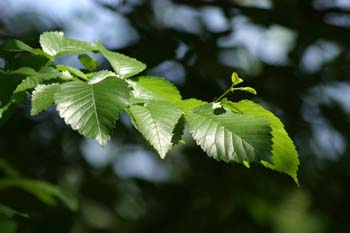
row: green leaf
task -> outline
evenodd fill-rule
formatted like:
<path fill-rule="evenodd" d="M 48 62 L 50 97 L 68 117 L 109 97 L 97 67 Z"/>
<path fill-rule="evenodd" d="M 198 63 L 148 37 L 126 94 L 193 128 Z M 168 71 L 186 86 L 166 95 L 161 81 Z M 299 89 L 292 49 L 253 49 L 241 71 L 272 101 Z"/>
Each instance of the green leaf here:
<path fill-rule="evenodd" d="M 193 98 L 191 98 L 189 99 L 183 100 L 179 102 L 177 102 L 177 105 L 182 109 L 186 111 L 191 111 L 196 108 L 202 105 L 207 104 L 207 102 Z"/>
<path fill-rule="evenodd" d="M 40 49 L 35 49 L 23 42 L 19 40 L 8 40 L 4 45 L 2 48 L 2 50 L 13 52 L 20 52 L 22 51 L 29 52 L 36 55 L 46 56 L 46 54 Z"/>
<path fill-rule="evenodd" d="M 232 85 L 235 86 L 243 82 L 243 79 L 239 78 L 238 74 L 235 72 L 233 72 L 231 76 Z"/>
<path fill-rule="evenodd" d="M 13 57 L 6 59 L 6 68 L 8 69 L 15 70 L 24 67 L 30 67 L 34 69 L 34 70 L 38 70 L 43 67 L 46 66 L 52 66 L 55 64 L 48 57 L 39 55 L 31 55 L 33 54 L 28 55 L 24 55 L 18 56 L 15 52 L 13 56 Z"/>
<path fill-rule="evenodd" d="M 89 79 L 88 83 L 90 84 L 94 84 L 102 81 L 109 77 L 117 77 L 117 75 L 113 72 L 107 70 L 103 70 L 98 72 L 93 73 L 93 76 Z"/>
<path fill-rule="evenodd" d="M 81 63 L 86 69 L 90 71 L 94 71 L 99 65 L 99 62 L 93 58 L 86 54 L 82 54 L 78 56 L 78 58 Z"/>
<path fill-rule="evenodd" d="M 19 71 L 13 72 L 20 74 L 27 75 L 27 76 L 17 87 L 14 92 L 15 93 L 21 92 L 24 91 L 35 88 L 37 85 L 45 81 L 56 78 L 60 75 L 59 74 L 54 68 L 51 68 L 47 67 L 47 68 L 42 71 L 44 72 L 37 72 L 34 70 L 29 68 L 24 71 L 20 72 Z"/>
<path fill-rule="evenodd" d="M 111 131 L 115 127 L 115 122 L 118 117 L 119 112 L 128 104 L 129 92 L 128 86 L 123 80 L 115 78 L 108 78 L 96 84 L 89 84 L 84 82 L 74 81 L 62 84 L 55 94 L 55 102 L 57 105 L 57 109 L 60 115 L 74 130 L 78 130 L 79 133 L 87 137 L 94 138 L 98 141 L 100 145 L 105 145 L 109 139 Z"/>
<path fill-rule="evenodd" d="M 27 67 L 24 67 L 12 72 L 7 72 L 0 70 L 0 106 L 4 106 L 5 105 L 9 102 L 12 97 L 13 93 L 22 80 L 28 75 L 26 74 L 36 74 L 35 70 L 32 69 Z"/>
<path fill-rule="evenodd" d="M 144 77 L 140 77 L 135 81 L 128 80 L 129 85 L 132 87 L 133 91 L 132 90 L 131 103 L 143 103 L 152 101 L 157 100 L 162 100 L 169 101 L 175 103 L 179 102 L 182 98 L 177 88 L 173 84 L 166 80 L 162 78 L 146 76 L 142 76 Z"/>
<path fill-rule="evenodd" d="M 10 107 L 16 102 L 15 99 L 11 99 L 11 101 L 6 104 L 7 105 L 1 106 L 0 111 L 0 119 L 3 118 L 4 113 L 8 110 L 9 110 Z"/>
<path fill-rule="evenodd" d="M 241 87 L 237 88 L 233 88 L 232 91 L 233 91 L 237 90 L 246 92 L 250 93 L 254 95 L 257 95 L 257 92 L 254 88 L 250 87 Z"/>
<path fill-rule="evenodd" d="M 110 51 L 105 48 L 101 42 L 97 42 L 97 47 L 103 56 L 107 59 L 118 76 L 122 78 L 127 78 L 135 75 L 141 72 L 146 68 L 145 64 L 135 59 L 119 53 Z"/>
<path fill-rule="evenodd" d="M 199 107 L 190 112 L 186 112 L 186 119 L 189 124 L 192 135 L 195 140 L 210 157 L 227 162 L 235 161 L 236 162 L 249 162 L 272 161 L 272 155 L 271 151 L 272 142 L 271 129 L 267 120 L 248 115 L 235 113 L 231 112 L 228 108 L 216 107 L 211 103 Z"/>
<path fill-rule="evenodd" d="M 10 207 L 4 205 L 0 203 L 0 215 L 4 215 L 9 218 L 13 218 L 15 216 L 19 216 L 27 218 L 29 217 L 28 214 L 26 214 L 22 212 L 15 210 Z"/>
<path fill-rule="evenodd" d="M 45 182 L 28 179 L 20 178 L 10 178 L 6 179 L 0 179 L 0 189 L 3 189 L 13 187 L 21 189 L 33 195 L 41 201 L 46 204 L 54 207 L 57 203 L 56 198 L 57 198 L 64 202 L 70 209 L 74 210 L 77 208 L 77 204 L 75 200 L 69 198 L 61 192 L 59 188 L 55 186 Z"/>
<path fill-rule="evenodd" d="M 20 172 L 12 166 L 6 161 L 4 159 L 0 159 L 0 172 L 4 174 L 5 176 L 10 177 L 18 177 L 20 176 Z"/>
<path fill-rule="evenodd" d="M 32 93 L 32 102 L 31 115 L 33 116 L 37 114 L 51 106 L 54 102 L 54 96 L 56 92 L 60 86 L 60 84 L 54 83 L 56 84 L 42 85 L 38 85 L 34 90 Z"/>
<path fill-rule="evenodd" d="M 71 75 L 81 78 L 85 80 L 87 80 L 87 78 L 86 74 L 79 70 L 70 66 L 62 65 L 57 65 L 57 70 L 62 71 L 66 71 L 70 73 Z"/>
<path fill-rule="evenodd" d="M 14 111 L 15 109 L 15 103 L 24 103 L 26 100 L 26 96 L 24 92 L 20 92 L 22 93 L 16 93 L 12 95 L 10 100 L 8 101 L 6 105 L 0 107 L 0 128 L 6 122 Z"/>
<path fill-rule="evenodd" d="M 53 57 L 57 57 L 76 54 L 90 52 L 96 50 L 96 46 L 92 43 L 69 39 L 65 38 L 63 32 L 59 32 L 53 31 L 55 32 L 45 32 L 41 34 L 40 39 L 40 44 L 44 52 L 49 55 Z"/>
<path fill-rule="evenodd" d="M 135 126 L 149 142 L 156 150 L 159 154 L 161 158 L 165 157 L 167 152 L 172 148 L 172 139 L 174 135 L 173 132 L 177 124 L 183 113 L 175 104 L 169 102 L 163 101 L 157 101 L 148 103 L 144 106 L 136 105 L 130 105 L 130 111 L 132 115 L 133 122 Z"/>
<path fill-rule="evenodd" d="M 16 222 L 15 219 L 11 219 L 6 217 L 2 217 L 1 219 L 0 217 L 0 225 L 1 233 L 17 233 L 18 231 L 18 227 Z"/>
<path fill-rule="evenodd" d="M 174 136 L 173 134 L 172 141 L 173 145 L 179 144 L 185 144 L 186 142 L 182 139 L 184 132 L 184 131 L 186 124 L 186 120 L 184 116 L 185 115 L 182 115 L 175 127 L 173 131 Z"/>
<path fill-rule="evenodd" d="M 272 113 L 261 106 L 251 101 L 247 100 L 244 100 L 237 103 L 234 103 L 229 101 L 222 103 L 228 107 L 233 107 L 237 109 L 246 114 L 266 119 L 269 121 L 272 128 L 272 138 L 273 146 L 272 144 L 273 161 L 272 163 L 268 162 L 263 162 L 263 165 L 271 169 L 281 172 L 285 173 L 291 176 L 298 185 L 297 173 L 299 164 L 298 154 L 295 147 L 293 142 L 286 131 L 282 122 Z"/>

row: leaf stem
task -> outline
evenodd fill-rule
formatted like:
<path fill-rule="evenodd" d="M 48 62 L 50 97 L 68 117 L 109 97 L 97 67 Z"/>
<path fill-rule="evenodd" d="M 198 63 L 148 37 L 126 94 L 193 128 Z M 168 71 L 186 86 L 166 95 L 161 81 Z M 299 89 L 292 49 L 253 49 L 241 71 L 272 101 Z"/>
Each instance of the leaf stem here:
<path fill-rule="evenodd" d="M 214 102 L 220 102 L 229 92 L 233 92 L 234 90 L 234 85 L 230 85 L 232 86 L 228 89 L 221 95 L 217 98 L 216 99 Z"/>

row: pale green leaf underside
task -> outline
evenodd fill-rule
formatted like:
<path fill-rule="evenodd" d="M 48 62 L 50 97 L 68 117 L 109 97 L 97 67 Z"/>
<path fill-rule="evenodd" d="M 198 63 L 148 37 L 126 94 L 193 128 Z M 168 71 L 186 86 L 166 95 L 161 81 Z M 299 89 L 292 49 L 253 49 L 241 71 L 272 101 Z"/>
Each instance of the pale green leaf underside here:
<path fill-rule="evenodd" d="M 135 126 L 155 149 L 159 154 L 161 158 L 165 157 L 167 152 L 172 148 L 172 141 L 174 134 L 173 132 L 177 124 L 183 113 L 177 106 L 172 103 L 164 101 L 157 101 L 144 105 L 146 106 L 134 105 L 130 105 L 130 111 L 132 115 L 133 122 Z"/>
<path fill-rule="evenodd" d="M 113 72 L 106 70 L 101 70 L 103 71 L 95 72 L 93 75 L 89 80 L 88 83 L 90 84 L 94 84 L 102 81 L 109 77 L 113 77 L 117 78 L 117 75 Z"/>
<path fill-rule="evenodd" d="M 189 124 L 192 135 L 195 140 L 210 157 L 227 162 L 235 161 L 236 162 L 249 162 L 272 161 L 271 147 L 272 143 L 271 129 L 267 120 L 248 115 L 234 113 L 227 109 L 221 108 L 217 109 L 213 109 L 213 104 L 210 103 L 199 107 L 193 110 L 193 112 L 188 112 L 186 117 Z"/>
<path fill-rule="evenodd" d="M 60 86 L 60 84 L 54 83 L 56 84 L 44 85 L 39 85 L 33 90 L 32 95 L 32 102 L 31 115 L 33 116 L 37 114 L 51 106 L 54 102 L 54 96 L 56 92 Z"/>
<path fill-rule="evenodd" d="M 109 62 L 116 73 L 119 77 L 123 78 L 127 78 L 135 75 L 141 72 L 146 68 L 145 64 L 135 59 L 119 53 L 110 51 L 104 48 L 104 47 L 101 42 L 97 42 L 97 47 L 99 51 Z"/>
<path fill-rule="evenodd" d="M 87 137 L 94 138 L 98 141 L 100 145 L 105 145 L 110 138 L 110 134 L 115 125 L 119 112 L 128 104 L 129 92 L 128 86 L 123 80 L 115 78 L 109 78 L 92 85 L 84 82 L 74 81 L 62 84 L 55 94 L 55 102 L 60 115 L 74 130 L 78 130 L 79 133 Z"/>
<path fill-rule="evenodd" d="M 299 163 L 298 154 L 295 147 L 293 142 L 286 131 L 282 122 L 272 113 L 261 106 L 251 101 L 244 100 L 237 103 L 229 102 L 225 104 L 229 107 L 231 105 L 246 114 L 268 119 L 272 128 L 272 141 L 273 163 L 269 163 L 265 162 L 263 163 L 266 167 L 285 173 L 289 175 L 298 183 L 297 174 Z"/>
<path fill-rule="evenodd" d="M 136 81 L 132 81 L 128 80 L 129 85 L 132 87 L 133 91 L 132 90 L 131 102 L 136 103 L 143 103 L 152 101 L 156 100 L 160 100 L 169 101 L 175 103 L 179 102 L 182 98 L 177 88 L 170 82 L 165 79 L 157 77 L 145 76 L 143 77 L 139 77 Z"/>
<path fill-rule="evenodd" d="M 92 43 L 76 40 L 68 39 L 64 37 L 64 33 L 62 32 L 44 32 L 40 37 L 40 44 L 44 52 L 49 55 L 53 57 L 57 57 L 75 54 L 90 52 L 96 50 L 96 46 Z"/>

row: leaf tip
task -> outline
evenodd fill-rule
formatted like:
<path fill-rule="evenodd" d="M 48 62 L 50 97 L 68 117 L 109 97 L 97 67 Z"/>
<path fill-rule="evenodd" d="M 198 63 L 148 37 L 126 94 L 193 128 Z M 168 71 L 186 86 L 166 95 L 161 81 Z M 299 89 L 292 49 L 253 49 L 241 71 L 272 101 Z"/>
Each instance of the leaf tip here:
<path fill-rule="evenodd" d="M 250 163 L 248 161 L 244 160 L 243 161 L 243 165 L 248 168 L 250 168 Z"/>

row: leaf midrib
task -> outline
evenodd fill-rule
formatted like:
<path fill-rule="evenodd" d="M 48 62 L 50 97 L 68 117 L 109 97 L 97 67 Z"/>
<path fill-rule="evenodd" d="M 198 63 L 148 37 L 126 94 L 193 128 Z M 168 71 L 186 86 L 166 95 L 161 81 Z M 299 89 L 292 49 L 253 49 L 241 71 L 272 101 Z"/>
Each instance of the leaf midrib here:
<path fill-rule="evenodd" d="M 98 138 L 99 136 L 102 140 L 101 136 L 102 138 L 102 131 L 101 133 L 100 123 L 97 113 L 97 109 L 96 102 L 94 94 L 94 89 L 92 85 L 91 87 L 91 91 L 93 106 L 94 110 L 94 114 L 96 119 L 98 130 L 98 135 L 99 133 Z"/>

